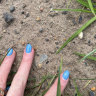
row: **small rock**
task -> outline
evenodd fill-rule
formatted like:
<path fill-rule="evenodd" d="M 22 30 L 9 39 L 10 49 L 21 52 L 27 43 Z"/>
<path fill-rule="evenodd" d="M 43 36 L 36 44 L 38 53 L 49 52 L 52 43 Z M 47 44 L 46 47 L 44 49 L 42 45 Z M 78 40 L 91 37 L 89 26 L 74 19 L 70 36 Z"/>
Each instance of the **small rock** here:
<path fill-rule="evenodd" d="M 51 0 L 45 0 L 45 3 L 47 3 Z"/>
<path fill-rule="evenodd" d="M 44 40 L 47 42 L 50 40 L 47 38 Z"/>
<path fill-rule="evenodd" d="M 44 31 L 42 27 L 39 31 L 41 33 Z"/>
<path fill-rule="evenodd" d="M 45 63 L 48 64 L 50 62 L 48 61 Z"/>
<path fill-rule="evenodd" d="M 82 32 L 77 36 L 81 39 L 83 39 L 83 32 Z"/>
<path fill-rule="evenodd" d="M 91 91 L 95 91 L 96 89 L 96 87 L 92 87 L 91 90 Z"/>
<path fill-rule="evenodd" d="M 40 12 L 43 12 L 44 9 L 41 7 L 40 10 Z"/>
<path fill-rule="evenodd" d="M 40 57 L 40 64 L 42 64 L 46 59 L 47 61 L 48 56 L 46 54 L 42 54 Z"/>
<path fill-rule="evenodd" d="M 26 6 L 26 4 L 23 4 L 22 8 L 25 8 Z"/>
<path fill-rule="evenodd" d="M 96 38 L 96 33 L 94 36 L 95 40 Z"/>
<path fill-rule="evenodd" d="M 28 17 L 31 15 L 27 12 L 25 16 Z"/>
<path fill-rule="evenodd" d="M 88 40 L 88 44 L 90 47 L 91 43 L 91 40 Z"/>
<path fill-rule="evenodd" d="M 37 16 L 36 21 L 41 21 L 40 17 L 38 17 Z"/>
<path fill-rule="evenodd" d="M 25 14 L 24 10 L 23 12 L 22 10 L 21 14 Z"/>
<path fill-rule="evenodd" d="M 49 15 L 50 17 L 54 17 L 58 15 L 58 13 L 54 12 L 50 12 Z"/>
<path fill-rule="evenodd" d="M 19 33 L 16 29 L 14 30 L 15 34 L 19 34 Z"/>
<path fill-rule="evenodd" d="M 75 19 L 72 20 L 73 25 L 76 25 L 77 24 Z"/>
<path fill-rule="evenodd" d="M 58 43 L 60 42 L 55 42 L 56 45 L 60 44 Z"/>
<path fill-rule="evenodd" d="M 83 22 L 82 21 L 82 16 L 80 15 L 79 19 L 79 23 Z"/>
<path fill-rule="evenodd" d="M 42 64 L 38 64 L 38 67 L 41 68 L 42 68 Z"/>
<path fill-rule="evenodd" d="M 92 91 L 90 91 L 89 94 L 89 96 L 95 96 L 95 93 Z"/>
<path fill-rule="evenodd" d="M 7 12 L 3 14 L 4 19 L 6 23 L 12 23 L 14 21 L 14 17 L 9 13 Z"/>
<path fill-rule="evenodd" d="M 62 14 L 65 15 L 67 14 L 67 11 L 63 11 Z"/>
<path fill-rule="evenodd" d="M 14 12 L 15 11 L 15 7 L 13 6 L 10 7 L 10 12 Z"/>

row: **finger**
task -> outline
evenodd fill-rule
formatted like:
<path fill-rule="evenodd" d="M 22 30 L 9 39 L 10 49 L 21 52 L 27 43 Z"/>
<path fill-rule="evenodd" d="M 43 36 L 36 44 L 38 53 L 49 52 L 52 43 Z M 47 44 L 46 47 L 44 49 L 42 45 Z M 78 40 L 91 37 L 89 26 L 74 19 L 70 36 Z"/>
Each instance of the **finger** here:
<path fill-rule="evenodd" d="M 60 75 L 60 79 L 61 87 L 61 93 L 62 93 L 66 86 L 69 80 L 69 71 L 67 69 L 65 72 Z M 56 96 L 57 90 L 58 79 L 58 77 L 52 86 L 45 95 L 46 96 Z"/>
<path fill-rule="evenodd" d="M 8 75 L 11 69 L 12 64 L 15 58 L 16 53 L 15 52 L 13 49 L 9 49 L 9 51 L 7 55 L 4 59 L 4 60 L 1 65 L 0 68 L 0 88 L 2 88 L 4 90 L 6 86 L 6 83 Z"/>
<path fill-rule="evenodd" d="M 34 55 L 34 50 L 29 43 L 28 45 L 27 43 L 26 50 L 24 50 L 23 58 L 20 66 L 17 73 L 16 74 L 14 78 L 10 88 L 8 92 L 7 96 L 23 96 L 24 92 L 24 91 L 28 77 L 31 67 Z"/>

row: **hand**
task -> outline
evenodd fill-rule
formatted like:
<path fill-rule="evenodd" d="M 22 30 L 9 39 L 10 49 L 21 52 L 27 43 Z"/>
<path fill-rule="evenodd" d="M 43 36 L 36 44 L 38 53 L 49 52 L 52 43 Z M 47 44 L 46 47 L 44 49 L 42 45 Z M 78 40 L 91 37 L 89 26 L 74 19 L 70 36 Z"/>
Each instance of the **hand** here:
<path fill-rule="evenodd" d="M 31 67 L 34 55 L 34 50 L 30 44 L 27 44 L 26 48 L 24 50 L 23 58 L 21 62 L 20 66 L 15 76 L 16 77 L 14 77 L 9 90 L 7 94 L 7 96 L 24 96 L 24 92 L 26 85 L 28 77 Z M 5 90 L 6 86 L 6 84 L 9 72 L 10 72 L 13 62 L 15 58 L 16 53 L 15 52 L 13 49 L 10 49 L 7 55 L 2 63 L 0 67 L 0 89 Z M 61 74 L 61 92 L 64 90 L 68 82 L 69 78 L 69 71 L 65 71 L 64 74 Z M 57 79 L 55 82 L 46 94 L 45 96 L 56 96 L 57 84 Z"/>

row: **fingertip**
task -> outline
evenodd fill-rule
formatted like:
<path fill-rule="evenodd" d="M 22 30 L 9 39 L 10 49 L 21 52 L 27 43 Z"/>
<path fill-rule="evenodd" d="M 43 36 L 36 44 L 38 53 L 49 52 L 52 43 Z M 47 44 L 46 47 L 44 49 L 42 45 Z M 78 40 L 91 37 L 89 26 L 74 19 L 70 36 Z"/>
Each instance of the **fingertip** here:
<path fill-rule="evenodd" d="M 67 70 L 65 70 L 62 76 L 63 79 L 66 80 L 69 78 L 70 72 Z"/>

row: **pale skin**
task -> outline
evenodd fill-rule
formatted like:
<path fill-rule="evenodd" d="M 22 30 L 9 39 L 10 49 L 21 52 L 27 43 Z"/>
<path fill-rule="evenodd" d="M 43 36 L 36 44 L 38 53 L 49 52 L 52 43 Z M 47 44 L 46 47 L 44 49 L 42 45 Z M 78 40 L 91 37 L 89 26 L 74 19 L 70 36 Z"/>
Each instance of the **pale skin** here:
<path fill-rule="evenodd" d="M 7 94 L 7 96 L 24 96 L 24 91 L 26 87 L 26 85 L 28 78 L 29 74 L 32 64 L 34 56 L 34 50 L 32 47 L 32 51 L 30 53 L 26 53 L 24 49 L 24 52 L 23 57 L 19 68 L 15 76 L 16 77 L 14 77 L 9 90 Z M 8 75 L 10 71 L 16 55 L 16 53 L 13 49 L 13 52 L 11 56 L 6 56 L 0 67 L 0 89 L 1 87 L 4 91 L 6 87 L 6 83 L 7 81 Z M 54 83 L 48 91 L 44 96 L 56 96 L 57 88 L 57 83 L 58 79 L 56 79 Z M 65 88 L 69 80 L 70 79 L 64 80 L 62 77 L 62 73 L 60 77 L 61 79 L 60 78 L 61 84 L 61 91 L 62 93 Z"/>

